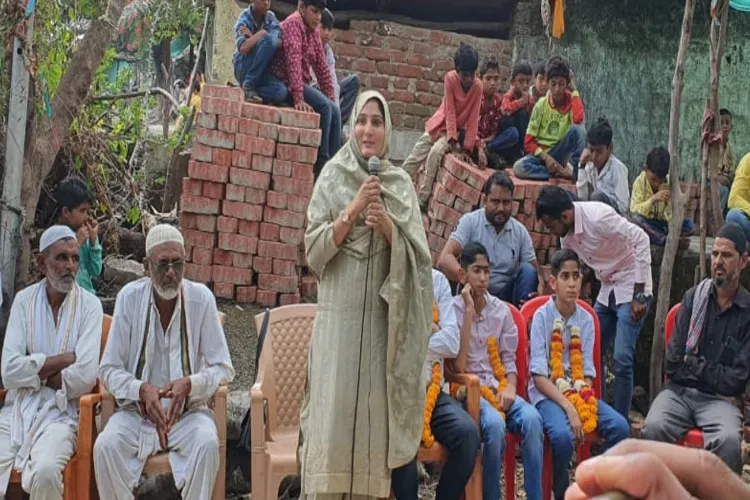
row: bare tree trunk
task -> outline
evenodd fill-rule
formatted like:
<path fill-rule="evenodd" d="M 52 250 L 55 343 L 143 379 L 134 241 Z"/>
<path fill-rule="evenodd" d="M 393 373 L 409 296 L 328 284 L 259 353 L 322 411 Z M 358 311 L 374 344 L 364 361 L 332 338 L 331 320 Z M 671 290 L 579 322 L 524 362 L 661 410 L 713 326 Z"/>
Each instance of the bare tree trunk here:
<path fill-rule="evenodd" d="M 33 225 L 43 182 L 51 171 L 59 150 L 68 137 L 71 125 L 86 101 L 92 83 L 106 51 L 118 31 L 116 28 L 126 0 L 109 0 L 106 13 L 92 21 L 90 26 L 71 58 L 69 65 L 63 74 L 52 104 L 52 115 L 37 114 L 32 125 L 24 159 L 24 175 L 22 187 L 23 208 L 26 218 L 23 231 L 17 276 L 17 284 L 25 285 L 29 275 L 31 258 L 31 251 L 29 241 L 30 230 Z"/>
<path fill-rule="evenodd" d="M 171 39 L 162 40 L 162 52 L 160 72 L 165 82 L 161 86 L 171 93 L 172 89 L 172 70 L 171 47 Z M 164 139 L 168 139 L 169 135 L 169 127 L 171 112 L 171 100 L 162 97 L 162 119 L 163 135 Z"/>
<path fill-rule="evenodd" d="M 723 58 L 726 42 L 728 22 L 729 2 L 725 0 L 721 5 L 722 9 L 717 14 L 717 18 L 712 19 L 710 42 L 711 51 L 710 62 L 710 85 L 709 104 L 713 114 L 711 133 L 718 134 L 720 130 L 719 99 L 719 85 L 721 69 L 721 63 Z M 723 223 L 723 216 L 719 193 L 718 170 L 720 159 L 720 146 L 718 142 L 710 142 L 708 149 L 708 173 L 711 183 L 711 204 L 713 213 L 714 227 L 719 228 Z M 716 27 L 717 22 L 720 22 L 717 39 Z"/>
<path fill-rule="evenodd" d="M 655 318 L 654 334 L 651 349 L 649 381 L 650 381 L 650 396 L 652 400 L 661 389 L 662 381 L 662 369 L 664 354 L 664 328 L 670 301 L 672 273 L 684 214 L 685 196 L 682 192 L 679 180 L 679 166 L 678 149 L 680 114 L 680 108 L 684 83 L 684 75 L 685 63 L 692 30 L 696 0 L 686 0 L 677 60 L 672 85 L 672 95 L 669 131 L 670 173 L 670 184 L 673 213 L 662 261 Z"/>

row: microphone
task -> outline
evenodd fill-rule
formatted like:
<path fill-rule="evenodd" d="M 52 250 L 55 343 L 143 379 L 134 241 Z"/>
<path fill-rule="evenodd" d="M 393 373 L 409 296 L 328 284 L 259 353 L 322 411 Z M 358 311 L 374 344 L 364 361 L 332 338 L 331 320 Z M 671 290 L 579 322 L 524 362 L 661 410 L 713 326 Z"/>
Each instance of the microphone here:
<path fill-rule="evenodd" d="M 381 163 L 381 159 L 374 155 L 369 158 L 368 163 L 368 171 L 370 175 L 374 176 L 378 176 L 380 171 Z"/>

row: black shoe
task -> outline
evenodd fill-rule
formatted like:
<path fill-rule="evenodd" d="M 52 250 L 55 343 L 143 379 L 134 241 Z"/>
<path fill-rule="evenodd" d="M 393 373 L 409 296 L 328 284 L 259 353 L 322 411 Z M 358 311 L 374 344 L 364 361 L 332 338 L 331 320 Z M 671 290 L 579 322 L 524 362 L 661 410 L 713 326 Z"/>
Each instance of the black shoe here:
<path fill-rule="evenodd" d="M 256 89 L 248 88 L 244 88 L 244 95 L 245 101 L 249 102 L 262 103 L 263 101 L 262 99 L 255 90 Z"/>

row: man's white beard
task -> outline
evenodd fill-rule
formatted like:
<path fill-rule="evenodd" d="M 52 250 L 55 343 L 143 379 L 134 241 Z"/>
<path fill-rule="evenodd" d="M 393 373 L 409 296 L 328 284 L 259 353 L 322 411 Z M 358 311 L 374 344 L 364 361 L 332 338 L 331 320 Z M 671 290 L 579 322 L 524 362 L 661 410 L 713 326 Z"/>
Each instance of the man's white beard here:
<path fill-rule="evenodd" d="M 152 285 L 155 291 L 159 297 L 165 300 L 171 300 L 176 299 L 180 292 L 181 283 L 168 287 L 163 287 L 159 284 L 152 280 Z"/>
<path fill-rule="evenodd" d="M 48 272 L 47 280 L 55 291 L 64 294 L 70 293 L 75 285 L 75 277 L 66 276 L 64 277 L 55 276 L 53 272 Z"/>

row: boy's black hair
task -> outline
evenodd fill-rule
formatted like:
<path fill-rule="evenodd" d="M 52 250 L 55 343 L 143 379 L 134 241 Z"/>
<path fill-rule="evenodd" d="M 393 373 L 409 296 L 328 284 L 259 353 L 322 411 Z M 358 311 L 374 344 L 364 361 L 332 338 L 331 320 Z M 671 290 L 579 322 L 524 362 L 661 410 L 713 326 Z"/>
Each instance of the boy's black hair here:
<path fill-rule="evenodd" d="M 509 190 L 512 194 L 514 190 L 514 184 L 512 180 L 508 175 L 501 171 L 496 171 L 489 177 L 484 186 L 482 191 L 484 195 L 488 196 L 493 186 L 498 185 Z"/>
<path fill-rule="evenodd" d="M 302 4 L 306 7 L 312 6 L 316 7 L 321 10 L 322 10 L 326 9 L 327 5 L 327 0 L 301 0 Z"/>
<path fill-rule="evenodd" d="M 536 201 L 535 214 L 537 219 L 547 216 L 554 220 L 560 220 L 563 212 L 574 208 L 573 203 L 569 194 L 566 190 L 558 186 L 548 185 L 543 187 Z"/>
<path fill-rule="evenodd" d="M 731 118 L 733 118 L 733 113 L 732 115 L 731 111 L 726 108 L 722 108 L 719 112 L 720 116 L 728 116 Z"/>
<path fill-rule="evenodd" d="M 496 70 L 499 74 L 500 68 L 499 64 L 497 60 L 494 56 L 490 56 L 485 59 L 480 67 L 479 72 L 480 76 L 484 76 L 486 74 L 491 70 Z"/>
<path fill-rule="evenodd" d="M 471 46 L 461 42 L 454 56 L 455 69 L 460 72 L 474 72 L 477 70 L 479 63 L 479 56 L 477 50 Z"/>
<path fill-rule="evenodd" d="M 580 272 L 581 268 L 580 260 L 576 252 L 570 249 L 558 249 L 553 255 L 550 261 L 551 272 L 553 276 L 557 278 L 563 265 L 567 262 L 574 261 Z"/>
<path fill-rule="evenodd" d="M 335 18 L 332 12 L 327 8 L 325 8 L 322 13 L 321 20 L 321 24 L 322 28 L 330 30 L 333 29 Z"/>
<path fill-rule="evenodd" d="M 550 79 L 557 77 L 563 77 L 566 81 L 570 81 L 570 69 L 567 61 L 560 56 L 556 55 L 552 55 L 547 61 L 545 70 L 547 78 Z"/>
<path fill-rule="evenodd" d="M 546 78 L 546 63 L 543 61 L 539 61 L 534 65 L 533 70 L 533 76 L 536 77 L 539 75 L 545 76 Z"/>
<path fill-rule="evenodd" d="M 512 69 L 511 76 L 511 80 L 513 80 L 519 75 L 527 75 L 531 77 L 533 76 L 533 70 L 531 65 L 528 61 L 524 60 L 518 60 L 514 65 Z"/>
<path fill-rule="evenodd" d="M 60 209 L 65 208 L 72 210 L 86 203 L 92 206 L 96 200 L 84 181 L 77 177 L 70 177 L 60 183 L 56 191 L 56 198 Z"/>
<path fill-rule="evenodd" d="M 607 119 L 602 117 L 597 120 L 589 129 L 587 133 L 587 141 L 590 146 L 611 146 L 612 142 L 613 132 L 610 124 Z"/>
<path fill-rule="evenodd" d="M 666 147 L 658 146 L 650 150 L 647 156 L 646 163 L 646 168 L 656 175 L 660 179 L 664 180 L 669 173 L 670 163 L 670 155 Z"/>
<path fill-rule="evenodd" d="M 483 244 L 477 241 L 475 241 L 468 244 L 462 248 L 459 259 L 460 265 L 464 270 L 468 270 L 469 267 L 476 262 L 478 256 L 484 256 L 489 264 L 490 261 L 488 252 Z"/>

